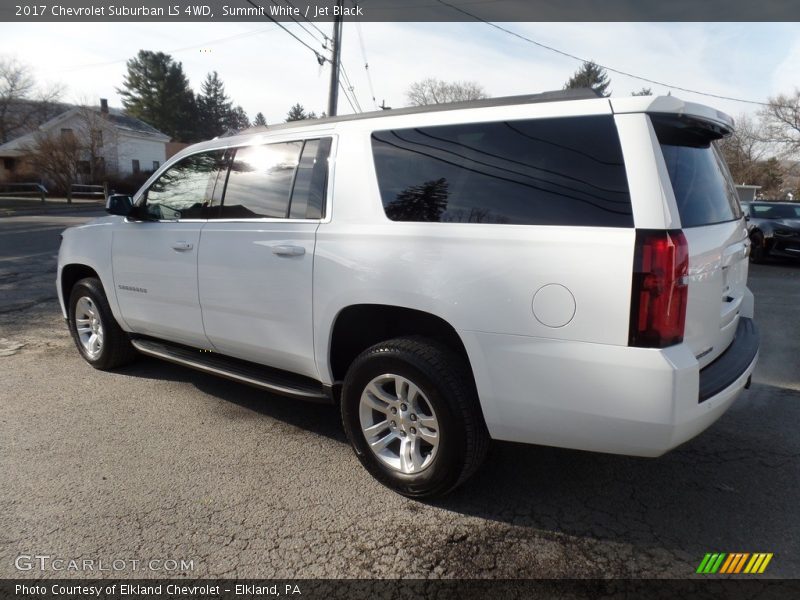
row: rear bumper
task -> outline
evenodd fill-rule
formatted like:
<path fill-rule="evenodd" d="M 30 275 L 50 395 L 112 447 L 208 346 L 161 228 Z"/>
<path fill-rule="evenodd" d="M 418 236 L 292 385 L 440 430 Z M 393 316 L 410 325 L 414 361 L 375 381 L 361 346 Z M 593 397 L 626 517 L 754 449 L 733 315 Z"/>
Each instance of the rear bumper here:
<path fill-rule="evenodd" d="M 701 372 L 692 352 L 683 344 L 659 350 L 472 332 L 461 333 L 471 359 L 483 411 L 491 436 L 496 439 L 635 456 L 658 456 L 694 437 L 716 421 L 730 406 L 745 386 L 756 365 L 758 357 L 758 333 L 750 320 L 742 318 L 745 335 L 738 335 L 727 352 Z M 700 402 L 701 380 L 706 396 Z"/>

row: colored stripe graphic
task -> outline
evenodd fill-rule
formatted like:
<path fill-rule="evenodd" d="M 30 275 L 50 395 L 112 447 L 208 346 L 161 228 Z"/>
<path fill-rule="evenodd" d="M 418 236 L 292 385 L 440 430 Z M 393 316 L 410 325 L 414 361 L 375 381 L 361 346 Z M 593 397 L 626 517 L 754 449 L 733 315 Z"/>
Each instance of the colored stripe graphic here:
<path fill-rule="evenodd" d="M 773 557 L 773 553 L 706 553 L 701 562 L 697 568 L 696 573 L 703 574 L 760 574 L 765 572 L 767 566 Z"/>

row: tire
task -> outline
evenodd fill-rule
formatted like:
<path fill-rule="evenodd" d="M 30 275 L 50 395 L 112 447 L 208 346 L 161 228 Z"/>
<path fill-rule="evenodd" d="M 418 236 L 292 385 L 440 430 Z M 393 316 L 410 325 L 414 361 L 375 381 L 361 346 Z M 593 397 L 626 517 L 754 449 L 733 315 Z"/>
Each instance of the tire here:
<path fill-rule="evenodd" d="M 70 292 L 68 306 L 68 326 L 73 339 L 84 360 L 96 369 L 107 370 L 130 363 L 137 357 L 137 352 L 130 343 L 128 336 L 119 326 L 114 317 L 109 305 L 101 283 L 97 278 L 85 278 L 78 281 Z M 93 333 L 96 341 L 91 342 Z"/>
<path fill-rule="evenodd" d="M 462 358 L 444 346 L 424 338 L 411 337 L 394 339 L 376 344 L 359 355 L 349 368 L 343 384 L 341 407 L 343 425 L 349 441 L 362 464 L 380 483 L 405 496 L 419 498 L 438 496 L 448 493 L 471 476 L 484 460 L 489 444 L 489 437 L 481 411 L 470 369 Z M 380 449 L 380 454 L 371 447 L 368 438 Z M 364 432 L 374 422 L 374 427 Z"/>
<path fill-rule="evenodd" d="M 768 255 L 768 250 L 765 248 L 763 235 L 759 233 L 754 233 L 751 237 L 751 241 L 750 262 L 757 264 L 764 263 Z"/>

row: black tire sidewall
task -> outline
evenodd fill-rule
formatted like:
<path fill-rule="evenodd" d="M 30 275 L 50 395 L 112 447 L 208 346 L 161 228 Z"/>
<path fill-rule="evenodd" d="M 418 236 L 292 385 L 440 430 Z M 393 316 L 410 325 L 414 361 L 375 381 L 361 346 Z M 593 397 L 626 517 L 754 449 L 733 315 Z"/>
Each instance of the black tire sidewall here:
<path fill-rule="evenodd" d="M 346 433 L 361 463 L 381 483 L 407 496 L 418 497 L 433 495 L 453 487 L 461 474 L 466 446 L 466 440 L 463 421 L 448 400 L 435 372 L 411 353 L 394 349 L 386 349 L 378 354 L 371 354 L 356 360 L 345 380 L 342 395 L 342 417 Z M 368 383 L 374 378 L 387 373 L 399 375 L 407 378 L 420 388 L 435 411 L 439 426 L 440 440 L 436 456 L 431 464 L 418 474 L 404 474 L 383 464 L 370 449 L 362 431 L 359 418 L 359 406 L 361 394 Z"/>
<path fill-rule="evenodd" d="M 69 301 L 68 323 L 70 332 L 77 348 L 85 361 L 94 366 L 102 367 L 107 363 L 112 343 L 110 338 L 114 335 L 113 326 L 115 322 L 100 282 L 93 278 L 80 280 L 71 290 Z M 75 310 L 78 300 L 84 296 L 89 297 L 98 311 L 103 329 L 103 343 L 100 354 L 93 359 L 87 354 L 80 341 L 75 320 Z"/>

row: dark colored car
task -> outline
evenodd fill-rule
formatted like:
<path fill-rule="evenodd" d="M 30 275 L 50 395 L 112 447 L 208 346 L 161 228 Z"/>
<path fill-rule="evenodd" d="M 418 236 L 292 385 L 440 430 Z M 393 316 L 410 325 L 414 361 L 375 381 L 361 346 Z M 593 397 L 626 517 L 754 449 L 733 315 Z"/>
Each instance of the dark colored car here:
<path fill-rule="evenodd" d="M 748 219 L 748 226 L 749 234 L 752 244 L 750 257 L 752 262 L 756 263 L 763 262 L 768 256 L 776 256 L 800 258 L 800 203 L 780 202 L 750 202 L 742 207 Z"/>

